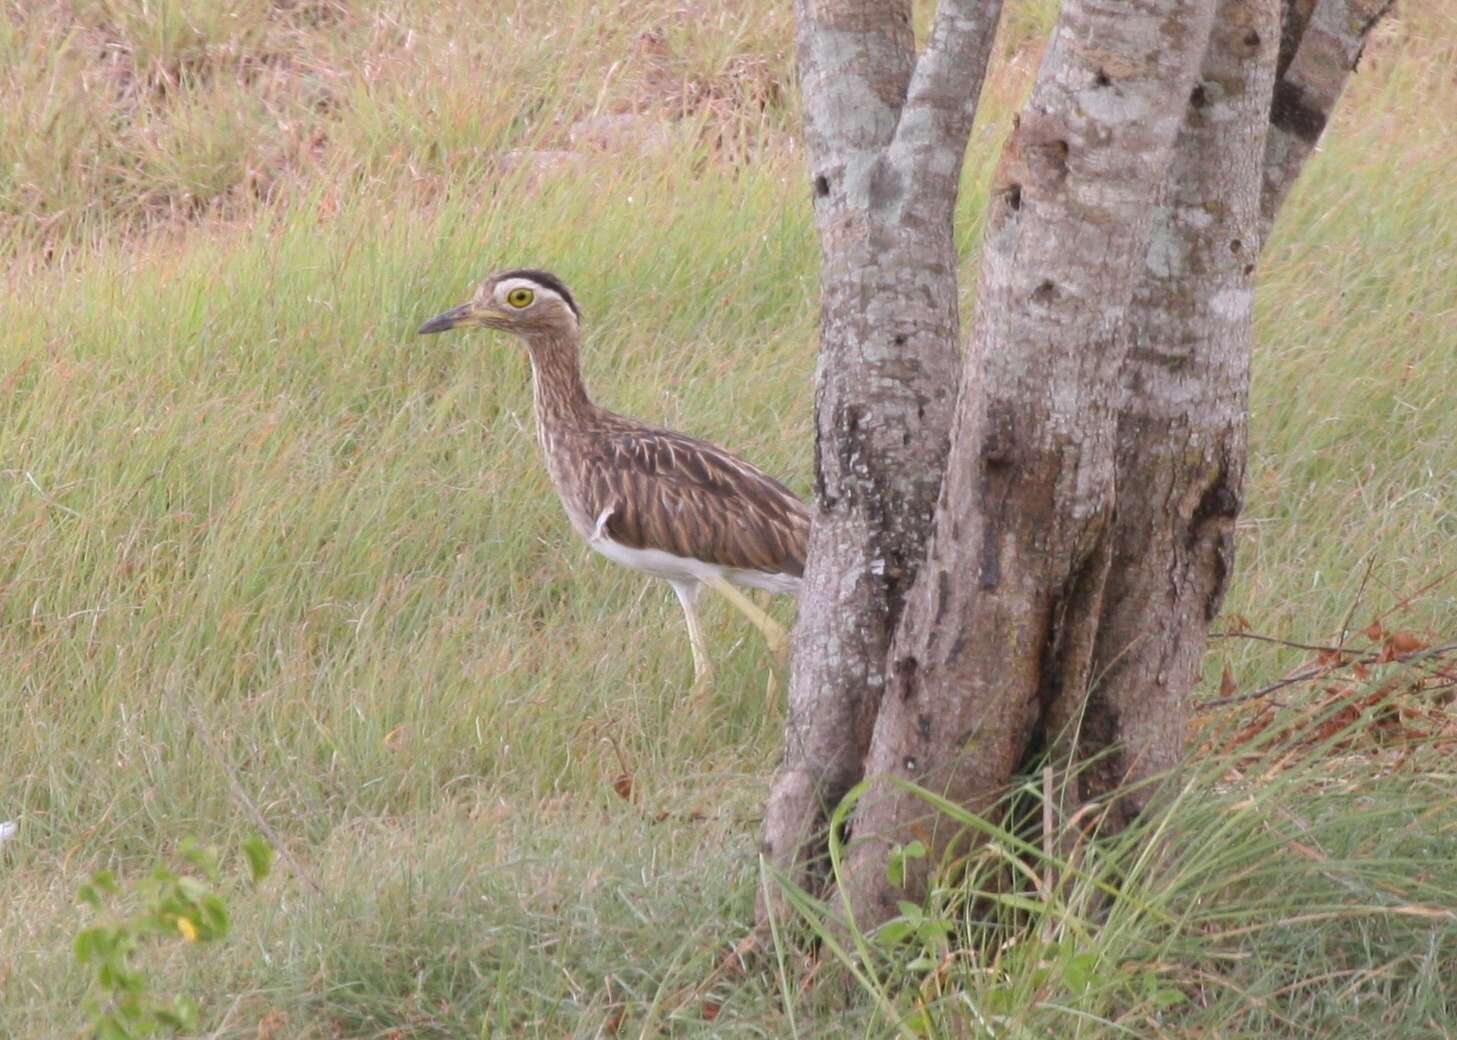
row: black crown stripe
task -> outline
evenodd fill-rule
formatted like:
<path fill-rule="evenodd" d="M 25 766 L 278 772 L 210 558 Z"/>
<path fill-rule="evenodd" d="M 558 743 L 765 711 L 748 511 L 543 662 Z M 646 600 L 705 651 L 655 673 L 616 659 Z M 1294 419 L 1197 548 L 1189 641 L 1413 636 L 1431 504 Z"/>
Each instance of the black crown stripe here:
<path fill-rule="evenodd" d="M 528 268 L 517 268 L 501 272 L 496 276 L 498 281 L 513 278 L 520 278 L 534 281 L 539 285 L 555 292 L 565 301 L 580 322 L 581 312 L 572 295 L 564 283 L 555 275 L 545 270 Z"/>

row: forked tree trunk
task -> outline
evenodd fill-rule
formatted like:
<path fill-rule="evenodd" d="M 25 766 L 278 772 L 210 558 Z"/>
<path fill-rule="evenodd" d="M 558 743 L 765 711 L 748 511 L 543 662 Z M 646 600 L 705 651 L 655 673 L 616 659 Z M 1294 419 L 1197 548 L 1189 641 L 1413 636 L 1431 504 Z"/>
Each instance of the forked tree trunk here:
<path fill-rule="evenodd" d="M 1122 322 L 1148 250 L 1152 208 L 1210 30 L 1213 0 L 1150 0 L 1113 7 L 1094 0 L 1066 0 L 1051 45 L 996 176 L 983 249 L 976 324 L 969 343 L 942 499 L 927 565 L 913 591 L 891 654 L 891 673 L 865 769 L 875 781 L 856 811 L 847 883 L 854 906 L 872 922 L 892 915 L 903 893 L 888 882 L 884 864 L 891 846 L 917 838 L 934 850 L 945 844 L 926 803 L 888 780 L 903 777 L 980 811 L 999 798 L 1047 716 L 1069 692 L 1084 690 L 1109 558 Z"/>
<path fill-rule="evenodd" d="M 799 63 L 805 101 L 805 133 L 822 253 L 821 345 L 816 400 L 815 505 L 807 574 L 796 632 L 784 762 L 766 813 L 764 854 L 788 868 L 824 823 L 825 813 L 860 777 L 883 686 L 887 648 L 905 596 L 923 557 L 943 472 L 960 359 L 953 215 L 963 155 L 1000 9 L 1000 0 L 943 0 L 924 51 L 917 59 L 909 0 L 797 0 Z"/>
<path fill-rule="evenodd" d="M 986 57 L 995 4 L 941 2 L 932 42 L 911 74 L 903 7 L 860 0 L 801 0 L 798 10 L 809 147 L 825 261 L 816 454 L 818 510 L 795 654 L 785 767 L 777 779 L 765 825 L 765 856 L 803 883 L 805 850 L 819 847 L 826 805 L 864 775 L 874 781 L 856 810 L 845 883 L 862 924 L 886 918 L 904 893 L 887 884 L 885 863 L 894 846 L 918 837 L 935 851 L 946 839 L 923 803 L 889 780 L 902 777 L 979 810 L 996 801 L 1028 754 L 1047 749 L 1065 764 L 1097 757 L 1065 790 L 1075 799 L 1100 799 L 1173 768 L 1182 754 L 1189 691 L 1230 571 L 1243 477 L 1253 272 L 1264 231 L 1313 145 L 1385 0 L 1065 0 L 1052 44 L 997 172 L 983 252 L 978 310 L 947 441 L 957 322 L 950 221 L 957 172 Z M 1147 801 L 1148 784 L 1109 807 L 1108 826 L 1118 827 Z M 925 881 L 911 862 L 911 895 Z"/>

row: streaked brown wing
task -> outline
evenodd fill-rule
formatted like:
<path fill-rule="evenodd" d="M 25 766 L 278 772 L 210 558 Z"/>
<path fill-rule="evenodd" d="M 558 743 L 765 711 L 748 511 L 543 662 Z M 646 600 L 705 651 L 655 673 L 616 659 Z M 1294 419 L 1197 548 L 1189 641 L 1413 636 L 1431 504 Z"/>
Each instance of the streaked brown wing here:
<path fill-rule="evenodd" d="M 634 548 L 653 548 L 734 568 L 803 575 L 810 516 L 804 504 L 786 487 L 757 468 L 708 443 L 667 430 L 637 427 L 600 432 L 592 441 L 584 458 L 583 503 L 593 518 L 610 509 L 605 532 L 616 541 Z"/>

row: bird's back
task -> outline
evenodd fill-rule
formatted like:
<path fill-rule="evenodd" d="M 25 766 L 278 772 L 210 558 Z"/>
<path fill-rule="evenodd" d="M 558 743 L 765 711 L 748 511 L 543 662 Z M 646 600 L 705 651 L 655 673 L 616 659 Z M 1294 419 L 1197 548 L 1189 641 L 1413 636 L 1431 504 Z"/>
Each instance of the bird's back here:
<path fill-rule="evenodd" d="M 575 528 L 588 539 L 605 537 L 630 550 L 653 550 L 735 571 L 798 579 L 804 571 L 810 516 L 803 502 L 785 486 L 751 464 L 706 441 L 602 411 L 599 421 L 573 430 L 543 431 L 542 442 L 550 472 Z"/>

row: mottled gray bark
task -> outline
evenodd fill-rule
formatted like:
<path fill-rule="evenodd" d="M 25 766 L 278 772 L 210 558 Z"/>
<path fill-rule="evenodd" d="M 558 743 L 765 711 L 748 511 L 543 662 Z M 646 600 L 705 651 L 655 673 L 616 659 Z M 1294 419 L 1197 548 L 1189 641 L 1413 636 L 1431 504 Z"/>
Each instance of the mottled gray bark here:
<path fill-rule="evenodd" d="M 799 0 L 796 7 L 799 67 L 805 101 L 805 134 L 823 257 L 820 354 L 816 396 L 815 509 L 807 570 L 795 638 L 785 757 L 768 805 L 762 846 L 769 861 L 791 871 L 825 821 L 825 813 L 860 776 L 884 681 L 886 652 L 903 600 L 921 562 L 938 494 L 960 366 L 953 215 L 962 160 L 1000 9 L 1000 0 L 942 0 L 927 45 L 917 59 L 907 3 L 876 0 Z"/>
<path fill-rule="evenodd" d="M 1117 493 L 1111 563 L 1097 634 L 1088 699 L 1069 697 L 1056 707 L 1049 725 L 1068 734 L 1072 759 L 1093 763 L 1069 783 L 1069 797 L 1093 800 L 1127 785 L 1128 795 L 1111 808 L 1110 826 L 1119 828 L 1153 796 L 1148 780 L 1174 768 L 1183 757 L 1190 698 L 1211 623 L 1219 610 L 1232 568 L 1235 520 L 1242 501 L 1255 270 L 1260 234 L 1260 186 L 1280 24 L 1278 0 L 1220 0 L 1211 39 L 1156 206 L 1150 246 L 1127 317 L 1116 462 Z"/>
<path fill-rule="evenodd" d="M 1393 8 L 1395 0 L 1286 0 L 1278 75 L 1269 116 L 1270 125 L 1264 162 L 1261 232 L 1266 237 L 1283 202 L 1318 141 L 1377 21 Z"/>
<path fill-rule="evenodd" d="M 818 509 L 797 643 L 786 760 L 769 805 L 765 851 L 785 868 L 824 820 L 824 807 L 863 775 L 876 778 L 855 812 L 845 883 L 861 925 L 895 912 L 884 864 L 893 847 L 914 837 L 941 848 L 933 814 L 887 779 L 904 777 L 978 810 L 993 803 L 1029 755 L 1050 748 L 1059 762 L 1094 762 L 1063 789 L 1078 800 L 1125 792 L 1107 818 L 1118 827 L 1147 801 L 1127 788 L 1178 764 L 1198 661 L 1229 576 L 1244 469 L 1253 272 L 1265 231 L 1312 148 L 1386 0 L 1066 0 L 1035 88 L 1000 162 L 989 208 L 976 323 L 960 368 L 957 404 L 947 394 L 957 362 L 951 215 L 958 165 L 977 94 L 959 89 L 957 53 L 972 54 L 978 90 L 995 8 L 942 3 L 932 44 L 912 71 L 902 5 L 801 0 L 798 13 L 810 152 L 825 265 L 816 458 Z M 924 882 L 925 861 L 911 861 L 910 894 Z"/>
<path fill-rule="evenodd" d="M 1091 690 L 1084 705 L 1071 705 L 1060 721 L 1077 720 L 1074 760 L 1094 762 L 1069 788 L 1069 794 L 1087 801 L 1124 788 L 1128 795 L 1111 807 L 1105 829 L 1119 829 L 1154 796 L 1150 781 L 1181 761 L 1190 713 L 1189 697 L 1234 564 L 1234 525 L 1243 501 L 1252 329 L 1253 279 L 1259 253 L 1276 213 L 1311 152 L 1372 28 L 1391 0 L 1221 0 L 1210 45 L 1160 197 L 1146 272 L 1128 316 L 1116 483 L 1119 488 L 1112 563 L 1097 635 Z"/>
<path fill-rule="evenodd" d="M 998 172 L 987 223 L 975 328 L 969 344 L 942 497 L 929 556 L 909 599 L 890 657 L 891 665 L 865 771 L 877 779 L 857 809 L 845 883 L 863 922 L 891 916 L 902 893 L 889 885 L 884 867 L 890 848 L 914 837 L 937 849 L 945 838 L 929 831 L 926 805 L 884 779 L 904 777 L 979 810 L 999 798 L 1052 704 L 1085 687 L 1109 552 L 1123 317 L 1148 253 L 1153 198 L 1163 178 L 1210 30 L 1213 0 L 1136 0 L 1113 7 L 1095 0 L 1065 0 L 1050 48 Z"/>

